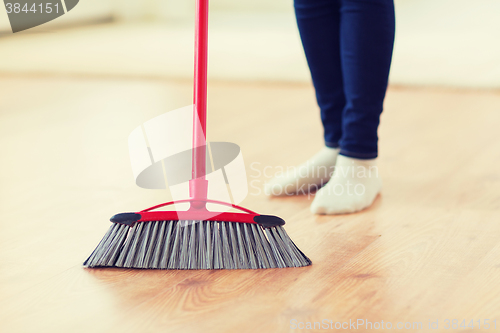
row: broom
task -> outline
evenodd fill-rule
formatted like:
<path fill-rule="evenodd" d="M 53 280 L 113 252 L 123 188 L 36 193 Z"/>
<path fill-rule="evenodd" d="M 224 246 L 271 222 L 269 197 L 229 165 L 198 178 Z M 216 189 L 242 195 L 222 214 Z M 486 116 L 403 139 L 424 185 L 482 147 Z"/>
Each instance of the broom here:
<path fill-rule="evenodd" d="M 250 210 L 232 204 L 208 199 L 208 182 L 205 177 L 206 169 L 206 129 L 208 38 L 208 0 L 197 0 L 196 9 L 196 35 L 193 138 L 192 163 L 192 178 L 189 182 L 190 199 L 165 203 L 134 213 L 123 213 L 115 215 L 110 219 L 112 225 L 91 255 L 83 264 L 88 267 L 114 267 L 156 269 L 247 269 L 300 267 L 310 265 L 311 261 L 296 246 L 283 228 L 285 221 L 278 217 L 258 214 Z M 240 213 L 229 212 L 219 213 L 208 211 L 206 207 L 207 203 L 223 205 L 240 210 Z M 190 208 L 186 211 L 153 211 L 159 208 L 182 203 L 190 203 Z M 198 120 L 200 125 L 196 126 Z"/>

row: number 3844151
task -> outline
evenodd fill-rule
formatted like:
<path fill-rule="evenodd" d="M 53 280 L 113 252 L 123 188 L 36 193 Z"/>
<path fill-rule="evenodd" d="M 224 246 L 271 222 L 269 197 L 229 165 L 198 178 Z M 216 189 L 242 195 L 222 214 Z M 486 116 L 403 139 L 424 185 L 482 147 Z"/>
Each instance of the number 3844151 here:
<path fill-rule="evenodd" d="M 485 319 L 483 320 L 464 320 L 460 321 L 456 319 L 451 320 L 447 318 L 444 322 L 444 328 L 447 329 L 460 329 L 458 328 L 465 329 L 469 328 L 484 329 L 495 329 L 496 331 L 497 325 L 496 320 Z"/>
<path fill-rule="evenodd" d="M 6 9 L 8 14 L 14 13 L 18 14 L 19 13 L 31 14 L 40 13 L 53 13 L 51 12 L 59 13 L 59 3 L 32 4 L 30 7 L 27 3 L 21 4 L 23 3 L 5 3 Z"/>

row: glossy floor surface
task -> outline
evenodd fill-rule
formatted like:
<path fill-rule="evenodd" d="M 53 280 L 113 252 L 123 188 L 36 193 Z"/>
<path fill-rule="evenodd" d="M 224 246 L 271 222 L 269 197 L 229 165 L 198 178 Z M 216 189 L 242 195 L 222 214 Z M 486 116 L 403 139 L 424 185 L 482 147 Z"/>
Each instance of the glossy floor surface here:
<path fill-rule="evenodd" d="M 385 187 L 372 208 L 354 215 L 314 216 L 309 211 L 311 196 L 268 199 L 260 191 L 275 169 L 301 163 L 321 147 L 321 126 L 310 85 L 210 83 L 209 140 L 234 142 L 241 146 L 251 187 L 243 205 L 260 213 L 280 215 L 287 221 L 286 230 L 298 246 L 313 260 L 313 266 L 295 269 L 220 271 L 161 271 L 82 268 L 82 264 L 109 227 L 108 217 L 118 212 L 139 210 L 169 199 L 166 192 L 135 187 L 128 156 L 127 137 L 132 129 L 155 116 L 191 103 L 191 83 L 177 82 L 49 77 L 24 77 L 4 76 L 0 78 L 0 184 L 0 332 L 289 332 L 310 322 L 335 323 L 363 320 L 376 325 L 407 325 L 408 331 L 428 331 L 429 321 L 438 322 L 438 332 L 447 332 L 447 320 L 467 323 L 470 332 L 485 328 L 486 321 L 500 329 L 500 130 L 500 93 L 483 91 L 390 88 L 380 131 L 380 171 Z M 370 331 L 361 326 L 357 331 Z"/>

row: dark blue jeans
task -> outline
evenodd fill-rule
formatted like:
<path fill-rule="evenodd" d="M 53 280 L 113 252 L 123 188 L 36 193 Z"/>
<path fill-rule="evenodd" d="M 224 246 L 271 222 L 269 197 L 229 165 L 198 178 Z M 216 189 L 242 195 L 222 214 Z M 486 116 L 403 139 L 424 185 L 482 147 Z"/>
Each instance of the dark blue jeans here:
<path fill-rule="evenodd" d="M 378 138 L 377 131 L 387 87 L 395 34 L 395 17 L 393 0 L 294 0 L 294 4 L 299 30 L 313 82 L 324 128 L 324 136 L 326 147 L 340 147 L 340 153 L 346 156 L 363 159 L 375 158 L 378 154 Z"/>

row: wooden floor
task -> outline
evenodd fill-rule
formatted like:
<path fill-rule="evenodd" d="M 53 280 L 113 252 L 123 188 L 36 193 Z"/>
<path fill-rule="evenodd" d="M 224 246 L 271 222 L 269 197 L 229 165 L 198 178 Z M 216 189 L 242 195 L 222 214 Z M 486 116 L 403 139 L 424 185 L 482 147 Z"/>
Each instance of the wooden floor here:
<path fill-rule="evenodd" d="M 381 126 L 380 170 L 384 183 L 383 193 L 369 210 L 351 215 L 314 217 L 309 211 L 311 199 L 306 196 L 270 199 L 257 192 L 267 178 L 261 173 L 265 167 L 291 166 L 307 158 L 321 147 L 321 130 L 312 88 L 304 85 L 242 84 L 213 82 L 210 86 L 209 140 L 234 142 L 241 145 L 249 180 L 254 181 L 244 205 L 259 212 L 279 215 L 287 221 L 287 231 L 301 249 L 312 259 L 313 265 L 305 268 L 245 271 L 156 271 L 113 269 L 84 269 L 82 263 L 108 229 L 110 216 L 118 212 L 139 210 L 169 199 L 165 192 L 135 188 L 128 155 L 127 136 L 131 130 L 149 118 L 191 103 L 190 82 L 136 81 L 82 78 L 0 76 L 0 178 L 0 332 L 295 332 L 300 323 L 330 321 L 342 323 L 359 320 L 395 325 L 422 322 L 423 327 L 404 330 L 428 332 L 429 321 L 439 320 L 437 332 L 448 332 L 445 320 L 476 321 L 465 332 L 484 331 L 484 319 L 500 326 L 500 92 L 406 88 L 390 87 Z M 351 326 L 343 331 L 370 331 L 363 326 L 356 330 Z"/>

